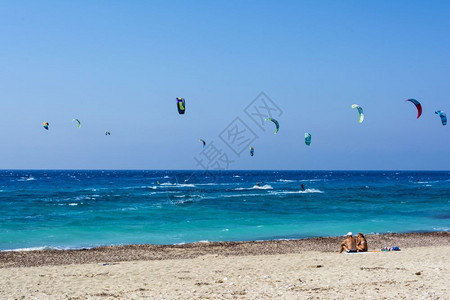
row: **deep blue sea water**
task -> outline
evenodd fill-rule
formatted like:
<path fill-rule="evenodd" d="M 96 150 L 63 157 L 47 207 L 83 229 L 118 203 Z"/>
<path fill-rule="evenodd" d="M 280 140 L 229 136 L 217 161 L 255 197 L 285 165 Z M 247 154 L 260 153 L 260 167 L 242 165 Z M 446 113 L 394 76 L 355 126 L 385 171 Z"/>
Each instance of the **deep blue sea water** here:
<path fill-rule="evenodd" d="M 171 244 L 204 241 L 232 241 L 282 239 L 343 235 L 349 231 L 368 233 L 438 231 L 450 231 L 450 172 L 338 171 L 229 171 L 208 173 L 189 171 L 0 171 L 0 250 L 16 249 L 57 248 L 63 249 L 140 243 Z M 305 185 L 306 191 L 301 191 L 301 184 Z"/>

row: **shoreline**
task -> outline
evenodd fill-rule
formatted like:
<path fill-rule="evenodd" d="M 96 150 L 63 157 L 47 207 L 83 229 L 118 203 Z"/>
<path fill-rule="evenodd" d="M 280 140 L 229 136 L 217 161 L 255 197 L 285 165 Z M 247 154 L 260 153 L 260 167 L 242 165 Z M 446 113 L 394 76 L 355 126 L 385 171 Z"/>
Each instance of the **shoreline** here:
<path fill-rule="evenodd" d="M 149 244 L 114 246 L 105 246 L 86 249 L 60 250 L 54 250 L 0 251 L 0 268 L 47 266 L 100 263 L 114 263 L 130 261 L 143 261 L 192 259 L 207 255 L 227 256 L 248 256 L 294 254 L 308 251 L 319 252 L 338 252 L 340 242 L 344 239 L 343 235 L 335 237 L 322 237 L 288 240 L 279 240 L 232 242 L 201 242 L 173 245 L 155 245 Z M 410 233 L 395 233 L 366 235 L 370 250 L 379 250 L 383 247 L 391 247 L 395 246 L 402 248 L 450 246 L 450 230 L 440 232 Z"/>

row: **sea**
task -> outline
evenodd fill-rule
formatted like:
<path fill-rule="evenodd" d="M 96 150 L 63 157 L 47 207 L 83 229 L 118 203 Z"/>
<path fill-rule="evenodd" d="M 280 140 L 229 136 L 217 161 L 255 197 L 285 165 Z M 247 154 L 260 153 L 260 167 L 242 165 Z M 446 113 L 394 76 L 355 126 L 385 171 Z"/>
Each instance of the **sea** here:
<path fill-rule="evenodd" d="M 290 239 L 326 236 L 343 236 L 349 231 L 368 234 L 446 231 L 450 231 L 450 171 L 221 171 L 89 170 L 2 170 L 0 174 L 0 250 L 75 249 L 112 245 L 139 244 L 177 244 L 197 242 Z"/>

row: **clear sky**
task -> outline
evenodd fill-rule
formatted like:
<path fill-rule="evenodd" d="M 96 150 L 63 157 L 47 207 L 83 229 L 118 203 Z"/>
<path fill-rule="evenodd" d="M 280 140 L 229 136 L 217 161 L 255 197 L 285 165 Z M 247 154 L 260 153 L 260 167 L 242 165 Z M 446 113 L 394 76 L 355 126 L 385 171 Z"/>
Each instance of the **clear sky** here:
<path fill-rule="evenodd" d="M 199 169 L 194 159 L 202 156 L 200 138 L 212 143 L 233 161 L 228 167 L 232 169 L 385 169 L 450 170 L 450 125 L 442 126 L 434 111 L 439 109 L 450 113 L 450 1 L 102 1 L 14 1 L 0 1 L 0 112 L 2 127 L 0 134 L 0 169 Z M 275 136 L 272 122 L 261 130 L 243 111 L 260 92 L 265 92 L 283 112 L 278 118 L 280 130 Z M 237 116 L 258 136 L 251 144 L 255 149 L 255 156 L 250 157 L 247 149 L 238 157 L 218 136 Z M 419 99 L 423 106 L 423 116 L 417 120 L 414 105 L 404 101 L 409 98 Z M 350 109 L 353 102 L 362 105 L 366 115 L 365 121 L 359 125 L 357 111 Z M 175 97 L 186 98 L 186 115 L 178 115 Z M 304 143 L 304 132 L 312 133 L 312 144 L 308 148 Z M 71 119 L 79 118 L 83 124 L 79 130 Z M 42 128 L 43 121 L 51 123 L 49 132 Z M 111 130 L 111 136 L 105 136 L 105 130 Z"/>

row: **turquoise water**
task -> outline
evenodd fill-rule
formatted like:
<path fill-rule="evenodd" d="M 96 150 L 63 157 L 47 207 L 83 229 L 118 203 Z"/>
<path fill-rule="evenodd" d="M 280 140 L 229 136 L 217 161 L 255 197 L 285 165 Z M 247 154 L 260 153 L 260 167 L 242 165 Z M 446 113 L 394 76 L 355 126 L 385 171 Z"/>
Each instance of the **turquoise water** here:
<path fill-rule="evenodd" d="M 450 172 L 307 171 L 232 171 L 205 173 L 189 171 L 0 171 L 0 250 L 19 249 L 54 248 L 60 249 L 141 243 L 170 244 L 204 241 L 229 241 L 283 239 L 341 235 L 349 231 L 371 233 L 432 231 L 450 231 Z M 306 190 L 300 189 L 303 183 Z"/>

